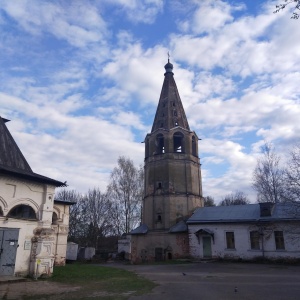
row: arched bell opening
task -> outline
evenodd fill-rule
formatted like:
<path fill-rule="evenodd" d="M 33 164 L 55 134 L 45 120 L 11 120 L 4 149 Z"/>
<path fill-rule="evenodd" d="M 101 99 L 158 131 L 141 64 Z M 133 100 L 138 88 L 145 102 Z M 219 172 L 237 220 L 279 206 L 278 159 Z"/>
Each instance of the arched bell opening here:
<path fill-rule="evenodd" d="M 164 138 L 163 134 L 158 134 L 156 137 L 156 154 L 163 154 L 165 153 L 165 149 Z"/>
<path fill-rule="evenodd" d="M 176 132 L 175 134 L 174 132 L 173 139 L 174 152 L 177 153 L 183 153 L 185 152 L 184 145 L 184 135 L 180 132 Z"/>

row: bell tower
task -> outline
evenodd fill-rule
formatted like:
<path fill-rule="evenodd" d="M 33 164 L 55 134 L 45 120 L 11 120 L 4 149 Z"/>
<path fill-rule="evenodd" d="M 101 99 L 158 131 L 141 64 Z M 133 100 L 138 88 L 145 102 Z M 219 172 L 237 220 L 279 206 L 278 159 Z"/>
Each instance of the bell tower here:
<path fill-rule="evenodd" d="M 130 246 L 131 251 L 130 255 L 132 263 L 166 260 L 177 258 L 184 258 L 189 256 L 189 240 L 188 229 L 185 221 L 194 211 L 198 207 L 203 207 L 200 161 L 198 154 L 198 138 L 195 132 L 190 129 L 174 78 L 173 66 L 169 61 L 165 66 L 164 80 L 151 132 L 145 137 L 145 162 L 144 166 L 145 174 L 142 224 L 130 232 L 131 237 Z"/>
<path fill-rule="evenodd" d="M 203 206 L 202 193 L 200 161 L 198 154 L 198 138 L 195 132 L 191 131 L 184 110 L 174 78 L 173 70 L 173 66 L 169 61 L 165 66 L 165 76 L 155 117 L 151 132 L 145 137 L 145 191 L 143 207 L 143 223 L 147 225 L 150 230 L 167 229 L 173 226 L 178 222 L 191 215 L 197 207 Z"/>

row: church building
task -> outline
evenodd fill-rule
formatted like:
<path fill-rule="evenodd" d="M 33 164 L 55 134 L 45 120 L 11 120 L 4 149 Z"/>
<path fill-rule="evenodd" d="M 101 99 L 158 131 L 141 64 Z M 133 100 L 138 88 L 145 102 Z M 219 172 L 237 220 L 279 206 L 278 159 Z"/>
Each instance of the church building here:
<path fill-rule="evenodd" d="M 157 261 L 187 257 L 189 253 L 189 239 L 186 221 L 198 207 L 203 207 L 201 168 L 198 152 L 198 138 L 196 133 L 190 129 L 174 78 L 173 65 L 168 61 L 165 67 L 164 80 L 151 132 L 145 137 L 145 162 L 144 166 L 145 174 L 142 220 L 142 225 L 131 231 L 131 262 L 136 263 L 150 261 Z"/>
<path fill-rule="evenodd" d="M 67 185 L 65 183 L 34 173 L 10 133 L 6 125 L 9 120 L 0 117 L 0 245 L 1 249 L 0 264 L 0 276 L 23 276 L 30 275 L 34 277 L 51 276 L 54 265 L 64 265 L 66 260 L 66 253 L 69 218 L 69 206 L 74 203 L 62 201 L 56 201 L 54 198 L 56 187 L 62 187 Z"/>

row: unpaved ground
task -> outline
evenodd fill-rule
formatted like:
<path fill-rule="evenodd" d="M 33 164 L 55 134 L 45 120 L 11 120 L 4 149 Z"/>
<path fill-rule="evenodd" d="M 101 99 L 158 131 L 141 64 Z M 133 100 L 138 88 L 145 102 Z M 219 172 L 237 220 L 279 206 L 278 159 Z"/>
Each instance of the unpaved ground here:
<path fill-rule="evenodd" d="M 121 299 L 120 296 L 134 300 L 180 300 L 184 299 L 189 300 L 229 300 L 233 299 L 246 300 L 251 300 L 255 299 L 264 300 L 300 300 L 300 266 L 271 265 L 227 263 L 192 263 L 194 264 L 170 265 L 128 265 L 112 264 L 109 266 L 120 268 L 135 272 L 140 275 L 156 282 L 159 285 L 153 289 L 151 293 L 139 296 L 133 296 L 134 291 L 121 295 L 104 293 L 96 282 L 89 290 L 77 286 L 73 286 L 49 281 L 32 281 L 13 283 L 4 283 L 0 284 L 0 299 L 44 300 L 73 299 L 73 295 L 79 299 L 90 299 L 92 300 L 105 298 L 108 299 Z"/>
<path fill-rule="evenodd" d="M 22 282 L 16 282 L 0 283 L 0 299 L 23 299 L 27 297 L 27 299 L 31 299 L 33 297 L 40 295 L 58 295 L 69 292 L 74 292 L 80 289 L 80 287 L 76 287 L 69 285 L 62 284 L 54 282 L 46 281 L 26 281 Z"/>

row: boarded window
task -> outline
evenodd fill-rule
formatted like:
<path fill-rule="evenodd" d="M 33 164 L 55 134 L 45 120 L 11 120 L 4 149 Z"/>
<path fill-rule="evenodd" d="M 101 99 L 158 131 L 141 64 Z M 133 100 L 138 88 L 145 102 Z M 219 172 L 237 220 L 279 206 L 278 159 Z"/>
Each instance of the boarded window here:
<path fill-rule="evenodd" d="M 283 231 L 274 231 L 274 235 L 275 239 L 276 250 L 284 250 L 285 248 L 284 240 Z"/>
<path fill-rule="evenodd" d="M 18 205 L 11 209 L 12 210 L 8 213 L 8 217 L 20 219 L 36 219 L 36 214 L 34 210 L 28 205 Z"/>
<path fill-rule="evenodd" d="M 260 249 L 260 245 L 259 240 L 260 236 L 258 231 L 251 231 L 250 234 L 250 239 L 251 249 L 256 250 Z"/>
<path fill-rule="evenodd" d="M 234 236 L 234 232 L 226 232 L 226 239 L 227 249 L 235 249 L 235 243 Z"/>

